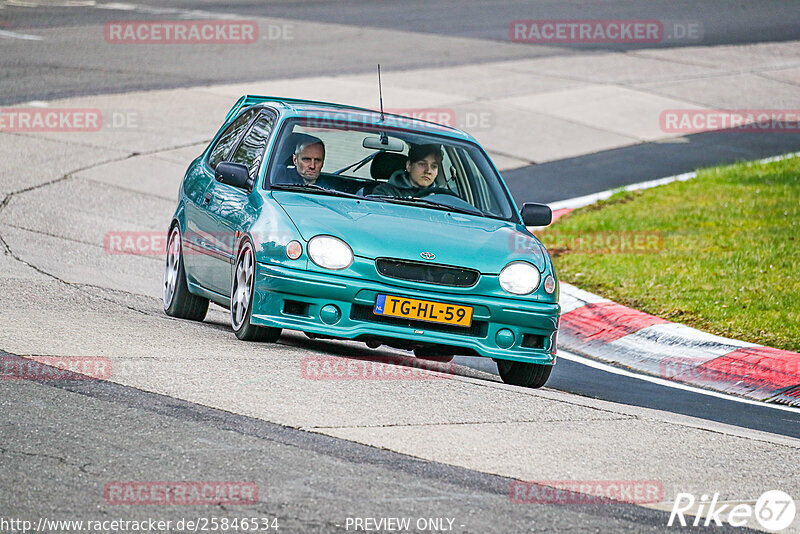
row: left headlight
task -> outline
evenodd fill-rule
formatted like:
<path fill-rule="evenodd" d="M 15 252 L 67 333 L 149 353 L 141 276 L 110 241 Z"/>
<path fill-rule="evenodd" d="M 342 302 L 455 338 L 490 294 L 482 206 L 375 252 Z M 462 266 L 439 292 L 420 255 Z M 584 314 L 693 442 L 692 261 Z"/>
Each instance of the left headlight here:
<path fill-rule="evenodd" d="M 353 262 L 354 256 L 351 248 L 343 241 L 335 237 L 322 235 L 313 237 L 309 242 L 307 246 L 307 251 L 312 261 L 316 264 L 324 268 L 335 270 L 340 270 L 349 267 Z"/>
<path fill-rule="evenodd" d="M 502 270 L 499 276 L 499 282 L 502 288 L 506 291 L 513 294 L 520 295 L 528 294 L 535 290 L 539 285 L 541 276 L 537 268 L 527 262 L 517 261 L 509 264 Z"/>

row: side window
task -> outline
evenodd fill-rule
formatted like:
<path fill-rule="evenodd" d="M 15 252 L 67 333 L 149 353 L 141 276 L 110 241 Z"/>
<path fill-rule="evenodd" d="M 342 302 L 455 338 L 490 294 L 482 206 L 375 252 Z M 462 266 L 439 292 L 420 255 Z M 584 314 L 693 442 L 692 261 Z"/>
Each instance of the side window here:
<path fill-rule="evenodd" d="M 485 169 L 479 168 L 476 164 L 475 160 L 464 150 L 460 148 L 459 152 L 465 165 L 465 169 L 469 186 L 473 193 L 474 197 L 473 205 L 483 211 L 493 215 L 505 217 L 508 216 L 508 210 L 500 206 L 497 199 L 504 197 L 504 193 L 497 182 L 493 182 L 487 181 L 485 173 L 492 172 L 484 162 Z"/>
<path fill-rule="evenodd" d="M 272 115 L 266 114 L 259 116 L 230 159 L 231 162 L 243 164 L 248 168 L 251 179 L 255 179 L 257 173 L 264 154 L 268 139 L 273 127 L 275 119 Z"/>
<path fill-rule="evenodd" d="M 243 114 L 234 121 L 220 137 L 212 150 L 208 160 L 209 165 L 213 170 L 222 161 L 226 161 L 226 157 L 239 139 L 243 131 L 257 110 L 251 109 Z"/>

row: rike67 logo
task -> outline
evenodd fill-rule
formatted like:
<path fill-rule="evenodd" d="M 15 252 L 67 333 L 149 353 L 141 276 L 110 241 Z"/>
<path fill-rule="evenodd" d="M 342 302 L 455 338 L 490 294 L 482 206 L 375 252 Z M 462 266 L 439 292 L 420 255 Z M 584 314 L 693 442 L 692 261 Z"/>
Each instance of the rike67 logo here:
<path fill-rule="evenodd" d="M 796 506 L 791 496 L 781 490 L 771 490 L 762 494 L 754 505 L 746 503 L 733 504 L 728 502 L 720 502 L 718 493 L 714 493 L 710 498 L 706 493 L 698 499 L 690 493 L 678 493 L 674 502 L 667 526 L 722 526 L 726 523 L 735 527 L 743 527 L 749 524 L 753 527 L 752 518 L 763 528 L 772 532 L 778 532 L 790 526 L 794 520 L 796 513 Z M 694 521 L 687 520 L 686 515 L 694 516 Z"/>

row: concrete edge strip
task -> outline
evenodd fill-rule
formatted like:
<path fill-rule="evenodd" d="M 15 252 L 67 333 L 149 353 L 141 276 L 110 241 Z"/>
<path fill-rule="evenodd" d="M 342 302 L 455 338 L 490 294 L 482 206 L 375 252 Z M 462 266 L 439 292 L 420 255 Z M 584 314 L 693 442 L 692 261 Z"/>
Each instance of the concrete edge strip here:
<path fill-rule="evenodd" d="M 762 401 L 800 406 L 800 353 L 777 349 L 717 336 L 629 308 L 566 283 L 561 283 L 560 303 L 562 308 L 559 342 L 567 349 L 597 360 L 605 361 L 673 381 Z M 696 171 L 630 185 L 623 188 L 551 203 L 554 221 L 573 210 L 609 198 L 614 192 L 645 189 L 677 181 L 685 181 L 696 177 Z M 800 156 L 800 151 L 758 160 L 753 163 L 762 164 Z"/>

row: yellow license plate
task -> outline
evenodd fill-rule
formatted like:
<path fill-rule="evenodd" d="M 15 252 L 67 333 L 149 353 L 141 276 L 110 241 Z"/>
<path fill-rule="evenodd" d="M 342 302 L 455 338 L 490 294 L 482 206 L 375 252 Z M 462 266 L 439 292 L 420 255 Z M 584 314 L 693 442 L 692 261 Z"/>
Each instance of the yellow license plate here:
<path fill-rule="evenodd" d="M 471 326 L 473 307 L 450 304 L 379 294 L 374 309 L 374 314 L 413 319 L 423 321 L 449 324 L 466 327 Z"/>

